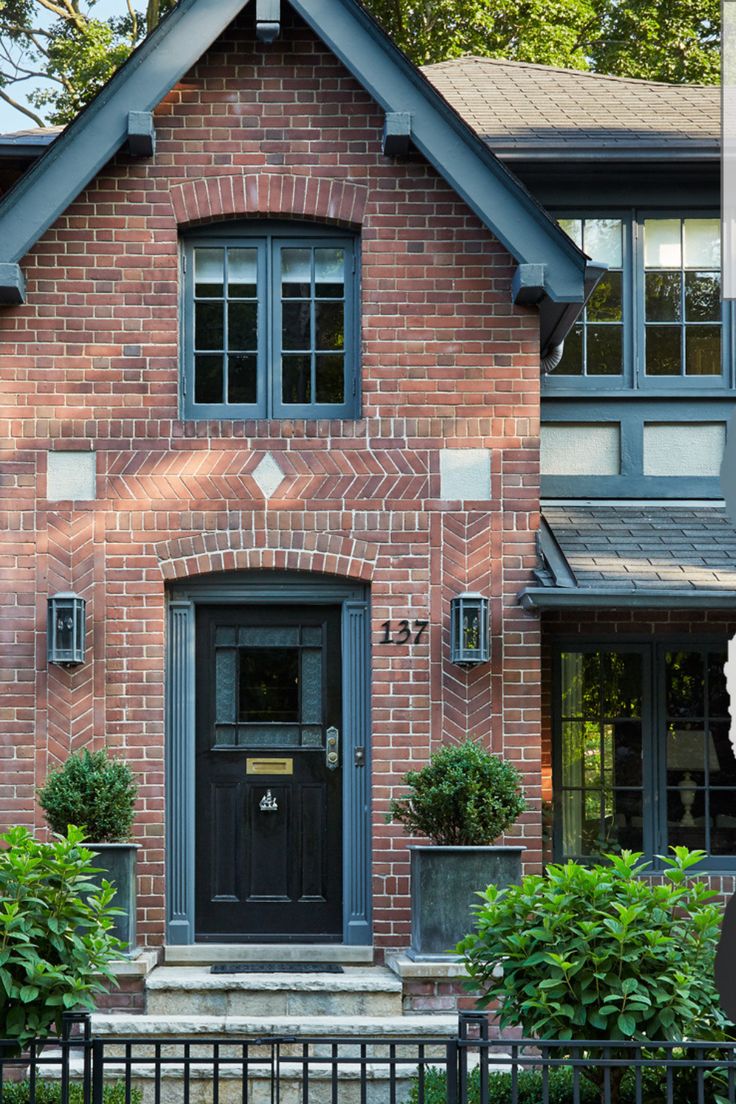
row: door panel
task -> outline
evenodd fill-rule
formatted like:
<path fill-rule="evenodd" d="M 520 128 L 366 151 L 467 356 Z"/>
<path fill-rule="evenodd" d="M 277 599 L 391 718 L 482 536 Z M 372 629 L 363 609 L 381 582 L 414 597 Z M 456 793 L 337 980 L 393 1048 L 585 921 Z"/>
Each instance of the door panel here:
<path fill-rule="evenodd" d="M 342 936 L 342 763 L 328 767 L 327 729 L 340 728 L 342 715 L 340 609 L 336 607 L 262 607 L 200 607 L 197 615 L 196 872 L 196 927 L 198 940 L 244 941 L 335 940 Z"/>

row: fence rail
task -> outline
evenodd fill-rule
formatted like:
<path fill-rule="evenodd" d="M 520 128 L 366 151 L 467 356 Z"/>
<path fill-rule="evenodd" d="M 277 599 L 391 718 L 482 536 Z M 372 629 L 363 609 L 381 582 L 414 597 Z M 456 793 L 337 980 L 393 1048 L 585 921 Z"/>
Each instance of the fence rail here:
<path fill-rule="evenodd" d="M 21 1056 L 9 1042 L 0 1042 L 0 1104 L 736 1104 L 736 1042 L 639 1042 L 534 1040 L 490 1037 L 487 1015 L 463 1012 L 453 1037 L 387 1036 L 301 1036 L 143 1037 L 116 1038 L 95 1036 L 88 1012 L 65 1015 L 61 1038 L 31 1045 Z"/>

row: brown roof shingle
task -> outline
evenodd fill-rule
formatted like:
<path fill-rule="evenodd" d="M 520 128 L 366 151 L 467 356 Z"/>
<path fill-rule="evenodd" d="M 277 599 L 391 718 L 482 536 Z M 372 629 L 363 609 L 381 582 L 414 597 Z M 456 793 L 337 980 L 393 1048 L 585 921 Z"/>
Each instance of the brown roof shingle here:
<path fill-rule="evenodd" d="M 579 147 L 642 151 L 646 147 L 670 151 L 683 147 L 717 153 L 720 139 L 720 90 L 718 86 L 664 84 L 652 81 L 614 77 L 529 63 L 477 57 L 465 57 L 423 67 L 424 74 L 495 152 L 512 151 L 521 153 L 526 149 Z"/>

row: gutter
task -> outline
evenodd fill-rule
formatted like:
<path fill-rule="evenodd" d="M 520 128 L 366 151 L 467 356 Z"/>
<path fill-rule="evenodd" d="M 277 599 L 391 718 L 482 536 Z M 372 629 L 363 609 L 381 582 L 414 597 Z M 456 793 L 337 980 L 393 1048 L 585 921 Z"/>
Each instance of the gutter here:
<path fill-rule="evenodd" d="M 673 588 L 665 588 L 653 590 L 618 590 L 607 588 L 565 588 L 538 586 L 531 586 L 521 591 L 518 596 L 519 604 L 526 610 L 567 609 L 620 609 L 624 608 L 653 609 L 713 609 L 736 610 L 736 590 L 685 590 Z"/>

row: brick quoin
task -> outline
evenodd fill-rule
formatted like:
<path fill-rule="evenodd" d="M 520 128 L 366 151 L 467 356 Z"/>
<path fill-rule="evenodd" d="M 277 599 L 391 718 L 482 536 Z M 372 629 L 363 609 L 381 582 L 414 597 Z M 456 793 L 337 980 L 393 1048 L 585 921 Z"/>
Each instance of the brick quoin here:
<path fill-rule="evenodd" d="M 541 860 L 541 684 L 539 619 L 519 607 L 516 594 L 532 580 L 539 506 L 539 336 L 536 310 L 511 305 L 512 258 L 418 153 L 391 160 L 381 153 L 382 112 L 293 12 L 286 11 L 281 37 L 267 48 L 256 42 L 248 8 L 155 110 L 157 155 L 143 162 L 119 153 L 51 227 L 24 261 L 28 303 L 0 311 L 0 450 L 0 760 L 0 820 L 42 826 L 34 790 L 74 748 L 107 746 L 128 758 L 141 783 L 135 830 L 140 852 L 139 934 L 151 946 L 165 939 L 164 790 L 166 587 L 170 582 L 218 571 L 286 569 L 361 580 L 370 585 L 372 617 L 373 862 L 374 938 L 378 950 L 407 945 L 409 937 L 409 839 L 383 817 L 405 771 L 422 764 L 440 742 L 471 735 L 516 762 L 524 774 L 528 810 L 507 840 L 525 843 L 525 869 L 538 871 Z M 362 417 L 353 421 L 184 421 L 179 416 L 179 233 L 192 224 L 268 216 L 328 222 L 354 229 L 361 237 Z M 74 589 L 89 601 L 88 661 L 72 671 L 46 665 L 46 598 L 58 589 Z M 491 663 L 468 673 L 449 664 L 449 599 L 466 588 L 486 593 L 491 603 Z M 445 447 L 491 450 L 491 499 L 465 503 L 440 500 L 439 451 Z M 92 448 L 97 455 L 97 499 L 88 503 L 47 501 L 47 452 Z M 380 644 L 382 621 L 429 619 L 427 636 L 410 650 Z M 286 476 L 267 502 L 252 473 L 269 451 Z"/>

